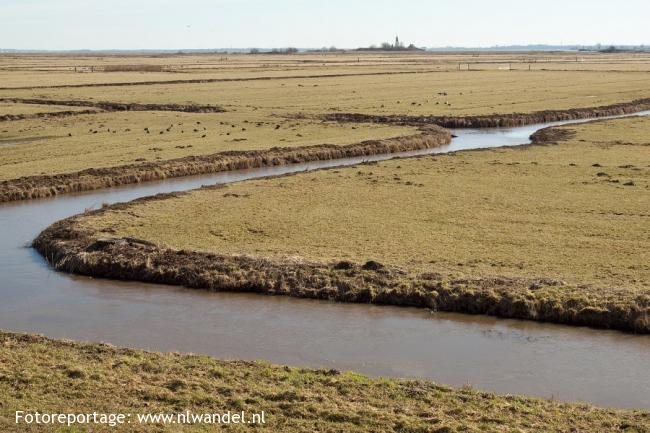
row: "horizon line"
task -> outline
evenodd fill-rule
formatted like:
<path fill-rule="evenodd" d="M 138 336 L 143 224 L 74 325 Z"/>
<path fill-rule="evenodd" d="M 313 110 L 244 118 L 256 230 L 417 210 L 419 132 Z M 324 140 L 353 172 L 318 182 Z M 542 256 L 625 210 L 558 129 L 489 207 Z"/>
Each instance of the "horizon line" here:
<path fill-rule="evenodd" d="M 372 46 L 350 47 L 323 46 L 319 47 L 299 47 L 294 45 L 273 47 L 250 46 L 242 47 L 180 48 L 64 48 L 60 49 L 54 48 L 0 48 L 0 52 L 28 52 L 32 53 L 47 52 L 177 52 L 190 51 L 213 52 L 242 51 L 260 50 L 260 54 L 276 50 L 296 49 L 300 51 L 323 51 L 335 49 L 339 51 L 354 51 L 367 49 L 381 51 L 381 44 Z M 650 44 L 645 43 L 631 44 L 556 44 L 531 43 L 526 44 L 491 45 L 481 46 L 420 46 L 414 45 L 417 49 L 426 51 L 443 50 L 480 50 L 526 48 L 538 48 L 537 52 L 564 48 L 570 50 L 581 49 L 599 49 L 616 48 L 620 49 L 641 48 L 650 49 Z"/>

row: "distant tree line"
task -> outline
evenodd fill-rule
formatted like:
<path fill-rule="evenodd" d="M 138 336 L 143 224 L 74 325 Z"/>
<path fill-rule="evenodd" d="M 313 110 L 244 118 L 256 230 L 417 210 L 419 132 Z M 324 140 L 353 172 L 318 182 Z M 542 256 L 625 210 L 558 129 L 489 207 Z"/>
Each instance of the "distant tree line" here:
<path fill-rule="evenodd" d="M 417 47 L 413 44 L 409 44 L 408 46 L 405 46 L 402 41 L 401 42 L 397 36 L 393 44 L 386 42 L 382 43 L 379 47 L 375 45 L 368 47 L 357 48 L 357 51 L 423 51 L 423 49 Z"/>
<path fill-rule="evenodd" d="M 612 45 L 608 47 L 607 48 L 598 50 L 599 52 L 604 53 L 616 53 L 628 51 L 629 50 L 622 49 L 617 47 L 613 45 Z"/>
<path fill-rule="evenodd" d="M 406 46 L 402 46 L 396 47 L 389 43 L 382 43 L 380 46 L 372 45 L 368 47 L 361 47 L 356 49 L 356 51 L 424 51 L 424 49 L 417 47 L 413 44 Z"/>
<path fill-rule="evenodd" d="M 425 51 L 425 49 L 416 47 L 414 44 L 405 45 L 397 36 L 394 43 L 384 42 L 380 46 L 372 45 L 369 47 L 365 47 L 357 48 L 351 51 Z M 258 54 L 262 53 L 267 54 L 293 54 L 299 52 L 298 48 L 290 47 L 288 48 L 277 48 L 262 50 L 258 48 L 252 48 L 248 50 L 249 54 Z M 329 47 L 323 47 L 319 49 L 313 49 L 307 50 L 307 52 L 330 53 L 346 52 L 346 49 L 340 49 L 335 46 L 331 46 Z"/>
<path fill-rule="evenodd" d="M 298 48 L 293 47 L 289 47 L 287 48 L 274 48 L 269 51 L 264 51 L 265 54 L 294 54 L 299 52 Z M 249 54 L 258 54 L 262 52 L 260 49 L 256 48 L 252 48 L 249 50 Z"/>

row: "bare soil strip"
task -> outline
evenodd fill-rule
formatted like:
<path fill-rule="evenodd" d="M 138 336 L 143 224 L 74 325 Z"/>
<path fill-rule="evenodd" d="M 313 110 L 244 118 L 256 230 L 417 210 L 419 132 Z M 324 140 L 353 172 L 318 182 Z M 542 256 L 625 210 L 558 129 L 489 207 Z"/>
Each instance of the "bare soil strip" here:
<path fill-rule="evenodd" d="M 449 131 L 434 126 L 422 129 L 421 134 L 382 140 L 370 140 L 343 146 L 326 144 L 295 148 L 274 148 L 258 151 L 231 151 L 199 156 L 192 156 L 164 161 L 149 162 L 108 168 L 90 169 L 68 174 L 37 176 L 32 176 L 0 182 L 0 202 L 49 197 L 64 193 L 84 191 L 161 179 L 233 170 L 282 165 L 305 162 L 384 154 L 423 149 L 449 144 L 452 137 Z"/>
<path fill-rule="evenodd" d="M 250 430 L 289 433 L 318 431 L 360 433 L 432 432 L 447 433 L 464 431 L 493 433 L 511 431 L 568 433 L 573 432 L 608 433 L 614 432 L 641 433 L 650 430 L 650 412 L 643 410 L 601 409 L 585 403 L 569 403 L 484 392 L 467 387 L 456 389 L 424 380 L 407 380 L 366 377 L 357 373 L 323 369 L 317 370 L 270 364 L 265 362 L 223 361 L 206 356 L 186 354 L 150 352 L 107 345 L 56 340 L 36 335 L 19 334 L 0 331 L 0 360 L 2 364 L 0 387 L 3 403 L 0 407 L 0 430 L 5 433 L 44 431 L 71 432 L 90 431 L 73 427 L 69 429 L 41 428 L 15 422 L 15 410 L 32 411 L 37 409 L 42 413 L 80 413 L 173 414 L 186 410 L 194 414 L 211 414 L 221 410 L 246 411 L 248 415 L 265 411 L 265 425 Z M 93 425 L 91 432 L 167 432 L 194 431 L 175 424 L 137 425 L 135 421 L 127 426 Z M 218 425 L 203 425 L 200 432 L 229 431 Z"/>
<path fill-rule="evenodd" d="M 63 220 L 52 225 L 38 236 L 33 245 L 57 270 L 98 277 L 174 285 L 218 291 L 250 292 L 347 302 L 383 304 L 429 308 L 433 310 L 494 316 L 618 330 L 650 334 L 650 299 L 641 295 L 631 300 L 595 303 L 584 297 L 579 289 L 557 280 L 495 277 L 475 279 L 450 279 L 435 273 L 411 274 L 384 264 L 372 261 L 363 264 L 344 261 L 330 264 L 256 258 L 172 249 L 143 240 L 130 238 L 100 239 L 77 223 L 87 215 L 93 215 L 111 210 L 126 210 L 133 204 L 151 200 L 163 200 L 185 194 L 181 192 L 154 196 L 114 205 Z M 566 137 L 567 133 L 550 128 L 535 135 L 534 143 L 543 144 Z M 544 297 L 544 291 L 563 289 L 561 300 Z"/>
<path fill-rule="evenodd" d="M 650 110 L 650 98 L 626 102 L 603 106 L 587 108 L 575 108 L 564 110 L 546 110 L 529 113 L 515 113 L 498 115 L 464 116 L 457 117 L 451 116 L 418 116 L 396 115 L 378 115 L 351 113 L 333 113 L 320 116 L 323 120 L 343 122 L 369 122 L 418 126 L 425 125 L 436 125 L 448 128 L 466 128 L 513 127 L 553 122 L 590 118 L 596 118 L 628 114 L 636 112 Z"/>
<path fill-rule="evenodd" d="M 129 103 L 123 103 L 99 101 L 58 100 L 27 98 L 28 99 L 18 98 L 1 98 L 0 102 L 46 105 L 68 106 L 81 107 L 92 107 L 111 112 L 120 111 L 173 111 L 193 113 L 217 113 L 226 111 L 224 108 L 213 105 L 201 105 L 191 104 L 187 105 L 175 104 L 151 104 Z"/>
<path fill-rule="evenodd" d="M 61 117 L 65 117 L 78 115 L 95 114 L 99 111 L 98 110 L 94 110 L 75 110 L 52 112 L 45 112 L 26 114 L 14 114 L 0 115 L 0 122 L 30 119 L 44 118 Z"/>
<path fill-rule="evenodd" d="M 301 79 L 332 78 L 366 76 L 397 75 L 404 75 L 440 72 L 445 72 L 440 70 L 423 70 L 421 71 L 401 71 L 379 72 L 351 73 L 325 74 L 277 76 L 268 76 L 241 78 L 213 78 L 193 79 L 177 80 L 155 81 L 129 82 L 105 83 L 79 84 L 73 84 L 46 86 L 1 87 L 0 90 L 19 90 L 42 89 L 76 88 L 95 87 L 116 87 L 146 85 L 164 85 L 187 84 L 196 84 L 228 82 L 265 81 L 278 80 Z"/>

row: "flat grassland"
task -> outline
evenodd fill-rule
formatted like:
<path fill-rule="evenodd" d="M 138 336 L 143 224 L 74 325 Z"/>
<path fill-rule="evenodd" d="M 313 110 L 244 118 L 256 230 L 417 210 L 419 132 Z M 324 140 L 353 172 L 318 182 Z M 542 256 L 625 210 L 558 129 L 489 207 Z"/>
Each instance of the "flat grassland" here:
<path fill-rule="evenodd" d="M 76 56 L 0 56 L 0 113 L 28 118 L 0 122 L 0 181 L 19 177 L 71 173 L 86 169 L 139 164 L 229 151 L 346 143 L 412 134 L 414 129 L 395 126 L 346 125 L 320 121 L 323 114 L 344 113 L 459 116 L 520 113 L 602 106 L 650 97 L 650 54 L 545 54 L 511 53 L 451 54 L 415 53 L 410 55 L 373 53 L 323 54 L 310 53 L 291 56 L 276 55 Z M 172 104 L 194 107 L 209 105 L 225 108 L 225 113 L 192 113 L 168 111 L 110 112 L 56 117 L 56 111 L 81 111 L 79 107 L 44 105 L 49 101 Z M 53 112 L 52 117 L 35 117 L 34 114 Z M 42 100 L 34 105 L 21 102 L 27 99 Z"/>
<path fill-rule="evenodd" d="M 351 273 L 368 261 L 392 270 L 383 281 L 365 276 L 338 286 L 336 294 L 326 292 L 316 296 L 360 301 L 423 305 L 439 308 L 650 332 L 650 141 L 650 118 L 629 118 L 562 128 L 576 134 L 557 145 L 538 145 L 419 157 L 240 183 L 220 188 L 206 188 L 171 197 L 141 201 L 81 217 L 74 225 L 94 238 L 137 238 L 176 250 L 197 251 L 270 260 L 282 268 L 301 263 L 318 263 Z M 304 276 L 279 284 L 277 274 L 267 272 L 259 285 L 268 289 L 288 283 L 290 293 L 308 297 L 311 290 L 333 290 Z M 218 273 L 195 284 L 218 289 L 229 287 L 228 278 Z M 415 285 L 425 293 L 413 294 L 412 280 L 437 281 L 436 285 Z M 351 295 L 358 289 L 363 295 Z"/>
<path fill-rule="evenodd" d="M 141 280 L 217 290 L 242 290 L 345 301 L 382 303 L 613 328 L 650 334 L 650 119 L 627 119 L 561 128 L 576 133 L 552 144 L 421 157 L 251 181 L 111 205 L 53 224 L 33 244 L 58 269 L 101 277 Z M 294 149 L 323 144 L 345 145 L 424 133 L 411 125 L 323 121 L 323 115 L 342 113 L 423 116 L 484 116 L 596 107 L 650 98 L 650 54 L 453 54 L 311 53 L 292 56 L 248 55 L 112 56 L 0 56 L 0 150 L 0 188 L 21 177 L 55 177 L 78 172 L 137 166 L 126 182 L 139 181 L 138 166 L 154 172 L 162 163 L 232 152 L 267 152 L 278 146 Z M 432 432 L 611 431 L 650 432 L 649 413 L 599 409 L 588 406 L 454 389 L 423 381 L 372 379 L 352 373 L 306 370 L 267 364 L 217 360 L 201 356 L 152 353 L 0 332 L 0 431 L 26 431 L 12 421 L 16 409 L 62 412 L 215 412 L 215 408 L 267 412 L 269 431 Z M 98 107 L 100 103 L 159 104 L 159 110 L 119 111 Z M 128 431 L 213 431 L 195 426 L 129 426 Z M 78 102 L 98 113 L 71 114 Z M 223 112 L 199 112 L 206 106 L 223 108 Z M 29 192 L 31 179 L 19 186 Z M 114 185 L 111 178 L 96 185 Z"/>
<path fill-rule="evenodd" d="M 373 139 L 381 139 L 418 134 L 414 127 L 372 124 L 364 125 L 313 122 L 297 119 L 275 118 L 254 113 L 203 113 L 139 112 L 106 112 L 68 117 L 56 117 L 13 121 L 0 124 L 0 181 L 31 175 L 51 175 L 74 172 L 89 168 L 100 168 L 167 160 L 192 156 L 208 155 L 231 151 L 266 150 L 275 147 L 300 147 L 323 144 L 346 145 Z"/>
<path fill-rule="evenodd" d="M 38 427 L 15 423 L 15 410 L 49 413 L 132 413 L 132 423 L 118 427 L 92 426 L 92 432 L 126 431 L 131 432 L 194 432 L 263 430 L 277 432 L 457 432 L 492 432 L 549 431 L 566 433 L 580 431 L 599 433 L 618 431 L 637 433 L 650 432 L 650 413 L 642 411 L 606 410 L 583 404 L 566 404 L 544 400 L 511 396 L 500 396 L 471 389 L 454 389 L 425 381 L 370 378 L 350 372 L 293 368 L 259 362 L 221 361 L 205 356 L 154 353 L 101 345 L 52 340 L 41 337 L 0 332 L 0 429 L 4 432 L 42 431 Z M 136 414 L 179 413 L 211 414 L 246 411 L 249 420 L 253 413 L 265 412 L 265 425 L 141 425 L 136 422 Z M 46 431 L 75 432 L 87 430 L 49 427 Z"/>
<path fill-rule="evenodd" d="M 347 112 L 379 114 L 444 115 L 459 116 L 501 114 L 542 110 L 562 110 L 611 104 L 650 97 L 650 73 L 643 71 L 510 71 L 497 70 L 428 72 L 414 71 L 406 64 L 401 73 L 355 74 L 330 77 L 325 75 L 312 78 L 282 78 L 245 81 L 234 81 L 116 86 L 3 90 L 1 94 L 13 98 L 39 98 L 57 100 L 89 100 L 119 102 L 199 104 L 217 104 L 230 111 L 256 111 L 262 114 L 294 115 L 298 113 L 315 115 L 333 112 Z"/>
<path fill-rule="evenodd" d="M 175 55 L 110 55 L 101 56 L 65 55 L 18 55 L 4 54 L 0 56 L 0 88 L 5 89 L 98 84 L 112 84 L 142 82 L 165 82 L 194 79 L 206 80 L 245 79 L 264 77 L 301 77 L 317 75 L 386 73 L 403 72 L 407 66 L 409 71 L 453 71 L 469 69 L 473 71 L 489 70 L 562 71 L 650 71 L 650 55 L 646 53 L 543 53 L 539 52 L 477 53 L 403 53 L 359 52 L 355 53 L 302 53 L 298 55 L 187 54 Z"/>

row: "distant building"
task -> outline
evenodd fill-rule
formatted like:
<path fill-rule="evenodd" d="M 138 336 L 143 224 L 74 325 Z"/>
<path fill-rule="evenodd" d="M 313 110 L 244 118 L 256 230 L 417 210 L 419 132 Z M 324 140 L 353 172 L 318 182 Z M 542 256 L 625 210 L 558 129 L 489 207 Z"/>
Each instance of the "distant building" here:
<path fill-rule="evenodd" d="M 396 36 L 393 44 L 388 42 L 384 42 L 378 47 L 374 45 L 364 48 L 358 48 L 357 51 L 369 50 L 374 51 L 372 50 L 391 51 L 423 51 L 423 49 L 417 48 L 414 44 L 410 44 L 407 48 L 404 44 L 399 38 L 399 36 Z"/>

